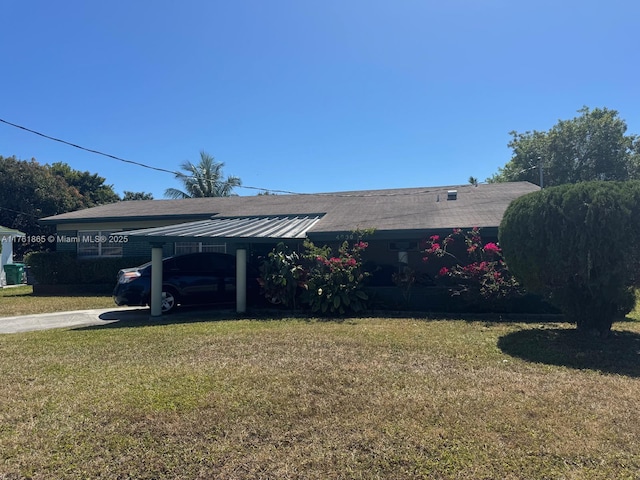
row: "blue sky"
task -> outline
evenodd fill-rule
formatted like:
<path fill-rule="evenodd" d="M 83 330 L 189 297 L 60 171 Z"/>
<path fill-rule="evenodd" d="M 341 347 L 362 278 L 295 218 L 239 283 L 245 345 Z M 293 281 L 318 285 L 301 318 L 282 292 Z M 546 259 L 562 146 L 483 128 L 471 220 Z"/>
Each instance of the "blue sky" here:
<path fill-rule="evenodd" d="M 86 1 L 4 0 L 0 5 L 3 33 L 0 51 L 4 71 L 0 77 L 0 118 L 95 150 L 161 168 L 176 171 L 184 160 L 198 161 L 201 149 L 225 163 L 224 174 L 238 176 L 250 187 L 305 193 L 465 184 L 471 174 L 483 181 L 510 160 L 509 131 L 548 130 L 560 119 L 572 119 L 583 106 L 615 108 L 626 121 L 629 133 L 640 134 L 640 28 L 640 3 L 633 0 L 538 0 L 529 2 L 500 0 L 339 0 L 236 0 L 137 0 Z M 103 175 L 119 194 L 126 190 L 151 192 L 159 200 L 167 187 L 180 187 L 172 175 L 123 163 L 54 142 L 0 123 L 0 155 L 37 160 L 42 163 L 66 162 L 73 168 Z M 255 189 L 236 189 L 240 195 L 255 195 Z"/>

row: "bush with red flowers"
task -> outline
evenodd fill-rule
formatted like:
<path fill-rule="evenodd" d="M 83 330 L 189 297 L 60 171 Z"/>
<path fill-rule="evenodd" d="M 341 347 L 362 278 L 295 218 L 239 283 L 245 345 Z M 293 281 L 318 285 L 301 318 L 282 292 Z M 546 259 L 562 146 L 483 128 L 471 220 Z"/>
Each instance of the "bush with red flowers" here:
<path fill-rule="evenodd" d="M 270 253 L 261 266 L 259 282 L 262 288 L 262 294 L 271 302 L 295 308 L 299 306 L 323 315 L 341 315 L 351 312 L 360 312 L 366 308 L 368 300 L 363 281 L 369 274 L 362 269 L 361 254 L 369 245 L 361 239 L 371 231 L 353 232 L 353 241 L 344 241 L 335 253 L 330 246 L 317 246 L 307 238 L 304 243 L 305 252 L 300 255 L 291 251 L 283 245 L 279 245 Z"/>
<path fill-rule="evenodd" d="M 326 315 L 344 314 L 348 312 L 360 312 L 366 308 L 368 296 L 364 289 L 364 279 L 368 274 L 362 270 L 361 254 L 368 246 L 367 242 L 362 241 L 360 233 L 356 232 L 357 240 L 352 243 L 344 241 L 338 249 L 337 256 L 328 246 L 317 247 L 308 238 L 304 244 L 306 251 L 305 257 L 309 263 L 306 286 L 302 296 L 303 301 L 315 312 Z"/>
<path fill-rule="evenodd" d="M 446 279 L 451 288 L 452 295 L 464 295 L 492 301 L 523 294 L 521 287 L 509 271 L 503 259 L 500 247 L 495 243 L 491 242 L 483 243 L 479 228 L 475 227 L 465 232 L 458 228 L 453 229 L 452 233 L 441 239 L 439 235 L 433 235 L 424 242 L 423 261 L 429 261 L 432 257 L 446 258 L 450 259 L 450 265 L 441 267 L 437 277 L 442 280 Z M 451 252 L 453 244 L 463 244 L 466 252 L 466 258 L 460 258 Z"/>

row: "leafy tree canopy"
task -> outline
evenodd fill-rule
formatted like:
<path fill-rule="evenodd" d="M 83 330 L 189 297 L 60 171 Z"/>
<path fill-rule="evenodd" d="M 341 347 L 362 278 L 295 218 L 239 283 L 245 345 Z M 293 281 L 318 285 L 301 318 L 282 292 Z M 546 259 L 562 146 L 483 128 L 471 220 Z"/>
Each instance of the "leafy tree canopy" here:
<path fill-rule="evenodd" d="M 625 121 L 619 118 L 617 111 L 604 108 L 589 109 L 585 107 L 578 111 L 580 115 L 570 120 L 561 120 L 548 131 L 528 131 L 524 133 L 510 132 L 512 139 L 508 145 L 513 151 L 511 160 L 487 181 L 489 182 L 524 181 L 540 184 L 540 166 L 542 167 L 544 187 L 549 186 L 596 180 L 616 180 L 620 181 L 640 178 L 640 141 L 636 135 L 626 135 L 627 126 Z"/>
<path fill-rule="evenodd" d="M 213 156 L 204 151 L 200 151 L 200 163 L 194 164 L 189 161 L 183 162 L 180 167 L 187 173 L 177 173 L 175 178 L 183 184 L 184 190 L 180 190 L 175 188 L 169 188 L 165 190 L 165 197 L 177 199 L 207 197 L 224 197 L 233 195 L 233 188 L 241 185 L 241 181 L 240 177 L 230 176 L 224 179 L 222 171 L 224 163 L 215 161 Z"/>
<path fill-rule="evenodd" d="M 64 178 L 54 174 L 48 166 L 41 165 L 33 159 L 29 161 L 23 161 L 13 157 L 0 157 L 0 225 L 20 230 L 30 235 L 39 235 L 49 233 L 49 230 L 39 225 L 36 221 L 42 217 L 59 214 L 78 209 L 83 207 L 83 200 L 81 194 L 74 188 L 69 187 Z"/>
<path fill-rule="evenodd" d="M 128 191 L 124 190 L 124 195 L 122 199 L 123 201 L 144 200 L 153 200 L 153 196 L 151 193 L 141 192 L 136 192 Z"/>
<path fill-rule="evenodd" d="M 20 160 L 14 156 L 8 157 L 0 157 L 0 225 L 19 230 L 30 236 L 40 236 L 52 233 L 52 227 L 46 227 L 39 224 L 37 219 L 68 212 L 101 204 L 114 202 L 120 200 L 110 185 L 104 185 L 104 178 L 94 174 L 74 170 L 68 165 L 62 162 L 51 165 L 42 165 L 34 159 L 28 160 Z M 45 249 L 49 244 L 41 243 L 28 248 L 40 247 Z M 18 254 L 22 253 L 19 248 L 26 246 L 20 243 L 16 250 Z"/>
<path fill-rule="evenodd" d="M 83 207 L 89 207 L 117 202 L 121 199 L 115 192 L 112 185 L 104 185 L 105 178 L 87 171 L 83 172 L 72 169 L 68 164 L 61 162 L 55 162 L 49 168 L 54 175 L 63 177 L 69 186 L 76 189 L 82 198 Z"/>

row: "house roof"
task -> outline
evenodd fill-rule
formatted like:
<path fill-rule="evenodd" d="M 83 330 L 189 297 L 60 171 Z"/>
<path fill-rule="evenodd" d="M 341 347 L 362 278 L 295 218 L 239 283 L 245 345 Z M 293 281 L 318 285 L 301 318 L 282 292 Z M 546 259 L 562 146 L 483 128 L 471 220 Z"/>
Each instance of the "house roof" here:
<path fill-rule="evenodd" d="M 528 182 L 510 182 L 489 184 L 359 191 L 313 194 L 240 196 L 168 200 L 123 201 L 40 219 L 43 224 L 54 224 L 121 221 L 125 229 L 137 220 L 164 219 L 181 223 L 191 220 L 270 217 L 283 218 L 321 216 L 307 229 L 308 235 L 321 236 L 337 232 L 349 232 L 359 229 L 375 228 L 377 235 L 385 232 L 439 230 L 457 227 L 497 227 L 500 223 L 505 210 L 512 200 L 522 195 L 539 190 L 538 186 Z M 448 192 L 456 192 L 455 199 Z"/>
<path fill-rule="evenodd" d="M 2 226 L 0 226 L 0 236 L 5 237 L 23 237 L 26 235 L 22 232 L 17 230 Z"/>

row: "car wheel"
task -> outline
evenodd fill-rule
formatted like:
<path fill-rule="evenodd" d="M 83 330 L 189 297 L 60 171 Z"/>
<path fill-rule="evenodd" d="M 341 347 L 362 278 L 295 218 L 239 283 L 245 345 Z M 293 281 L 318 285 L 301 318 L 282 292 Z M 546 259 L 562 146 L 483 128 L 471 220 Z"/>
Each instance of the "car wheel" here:
<path fill-rule="evenodd" d="M 178 295 L 172 290 L 168 289 L 162 291 L 162 298 L 161 309 L 162 313 L 168 313 L 173 311 L 176 307 L 178 303 Z"/>

